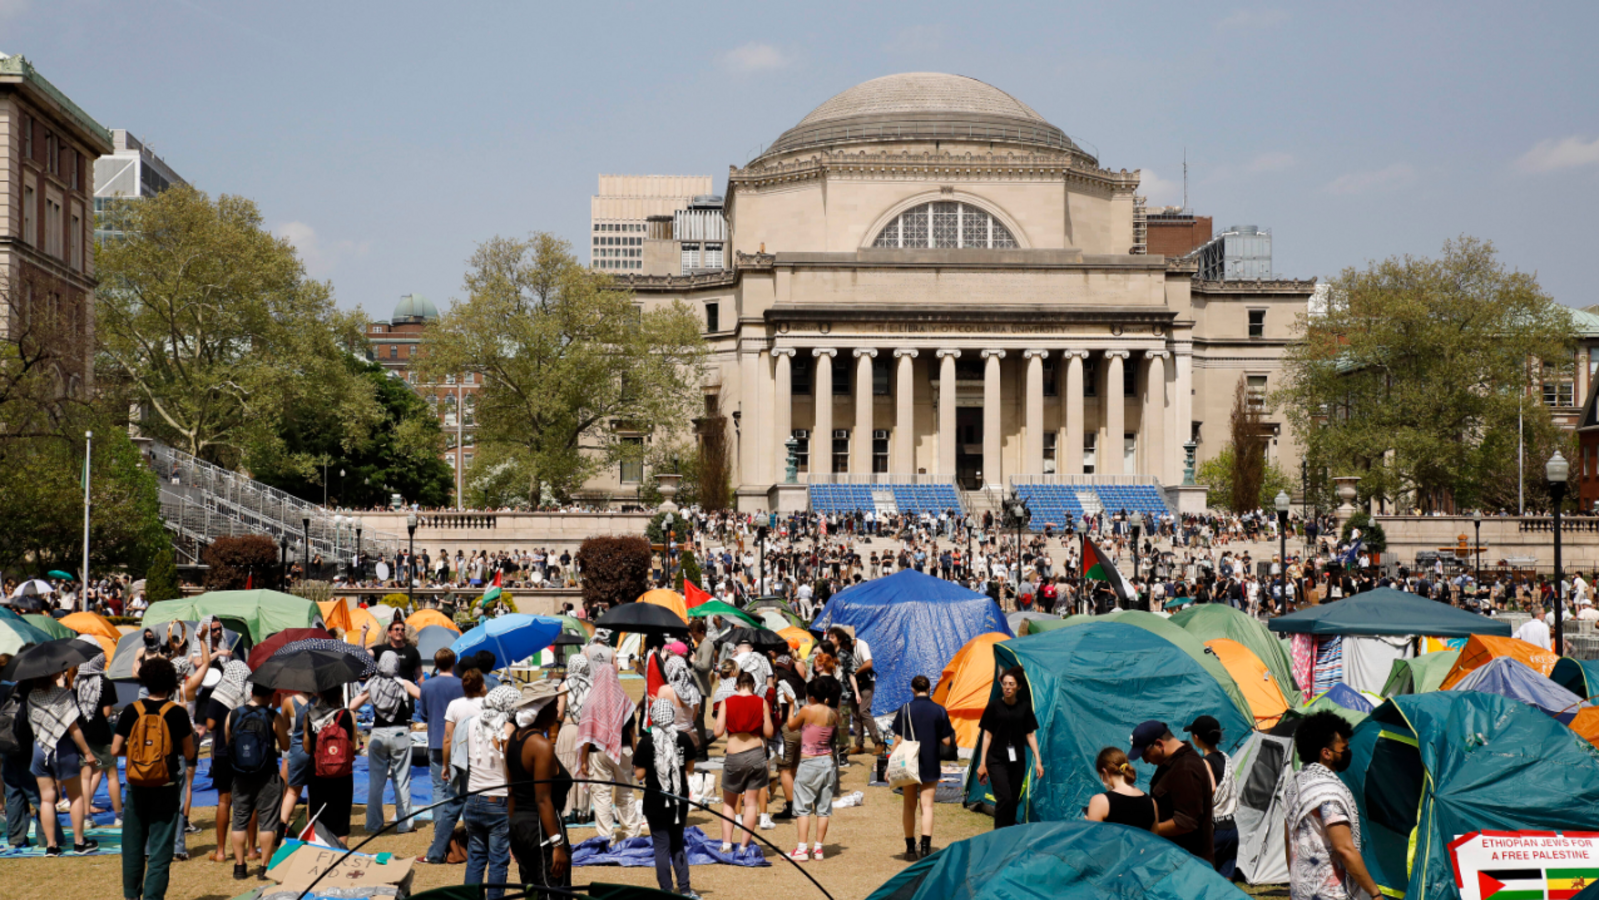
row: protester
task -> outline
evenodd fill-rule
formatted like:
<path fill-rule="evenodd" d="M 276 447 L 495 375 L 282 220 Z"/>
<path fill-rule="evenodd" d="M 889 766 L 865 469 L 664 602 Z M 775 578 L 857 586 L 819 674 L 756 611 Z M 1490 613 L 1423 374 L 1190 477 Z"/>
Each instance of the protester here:
<path fill-rule="evenodd" d="M 462 816 L 468 838 L 468 854 L 464 884 L 506 884 L 509 865 L 509 827 L 505 753 L 508 728 L 521 694 L 509 685 L 500 685 L 484 697 L 480 709 L 466 728 L 465 748 L 468 755 L 468 795 Z M 485 900 L 501 900 L 503 888 L 485 888 Z"/>
<path fill-rule="evenodd" d="M 396 636 L 404 644 L 404 622 L 396 621 L 390 625 L 390 644 L 374 649 L 379 671 L 367 682 L 362 698 L 370 698 L 374 712 L 374 722 L 368 738 L 368 786 L 366 810 L 366 830 L 373 834 L 384 827 L 383 793 L 386 785 L 392 781 L 395 795 L 395 833 L 403 834 L 412 831 L 410 796 L 411 758 L 410 725 L 413 716 L 414 700 L 420 697 L 420 689 L 414 682 L 415 666 L 408 670 L 406 660 L 418 654 L 415 648 L 407 646 L 397 649 L 392 645 Z"/>
<path fill-rule="evenodd" d="M 300 691 L 283 691 L 281 695 L 280 714 L 290 722 L 290 742 L 288 754 L 284 762 L 282 773 L 285 784 L 284 794 L 280 809 L 280 821 L 283 833 L 287 833 L 293 818 L 294 809 L 307 785 L 313 771 L 313 755 L 307 751 L 304 738 L 307 722 L 307 714 L 313 698 Z"/>
<path fill-rule="evenodd" d="M 1238 803 L 1238 787 L 1229 756 L 1219 748 L 1223 732 L 1218 720 L 1208 714 L 1197 717 L 1184 731 L 1192 735 L 1194 744 L 1209 768 L 1212 780 L 1214 815 L 1214 863 L 1216 871 L 1229 880 L 1235 871 L 1239 844 L 1239 833 L 1233 818 Z"/>
<path fill-rule="evenodd" d="M 925 675 L 915 675 L 910 683 L 914 698 L 897 712 L 892 729 L 897 744 L 900 740 L 912 740 L 919 743 L 918 765 L 921 784 L 903 788 L 903 823 L 907 859 L 913 861 L 931 854 L 936 790 L 941 774 L 938 746 L 952 744 L 956 737 L 946 709 L 929 698 L 931 683 Z M 918 827 L 920 836 L 919 848 L 917 843 Z"/>
<path fill-rule="evenodd" d="M 510 849 L 518 864 L 520 883 L 533 891 L 527 896 L 544 900 L 565 896 L 571 885 L 569 844 L 560 812 L 573 786 L 569 771 L 558 758 L 550 732 L 557 725 L 557 698 L 566 698 L 566 688 L 546 679 L 524 686 L 516 705 L 515 721 L 507 744 L 505 773 L 509 784 L 508 809 Z M 560 888 L 562 893 L 539 892 L 536 888 Z"/>
<path fill-rule="evenodd" d="M 427 725 L 429 766 L 433 803 L 433 840 L 423 858 L 425 862 L 441 864 L 446 861 L 449 840 L 465 801 L 457 799 L 445 764 L 446 716 L 450 704 L 464 696 L 462 680 L 454 674 L 457 656 L 450 648 L 441 648 L 434 655 L 435 672 L 420 687 L 420 712 Z"/>
<path fill-rule="evenodd" d="M 257 827 L 260 837 L 261 864 L 257 872 L 257 879 L 266 880 L 266 872 L 274 849 L 283 785 L 278 769 L 279 752 L 288 748 L 288 722 L 269 705 L 276 690 L 269 686 L 252 683 L 249 702 L 228 714 L 223 737 L 228 746 L 233 772 L 231 839 L 235 859 L 234 878 L 240 881 L 248 876 L 246 857 L 247 829 L 252 816 L 259 812 Z"/>
<path fill-rule="evenodd" d="M 1295 734 L 1295 747 L 1303 769 L 1292 778 L 1285 793 L 1285 838 L 1291 900 L 1351 900 L 1362 890 L 1367 897 L 1383 896 L 1362 859 L 1359 811 L 1354 796 L 1337 774 L 1346 770 L 1352 760 L 1348 742 L 1353 728 L 1341 716 L 1327 710 L 1305 717 Z"/>
<path fill-rule="evenodd" d="M 114 827 L 121 827 L 123 818 L 123 798 L 116 761 L 110 750 L 112 731 L 110 720 L 115 708 L 115 691 L 105 676 L 106 656 L 101 652 L 88 662 L 67 673 L 67 682 L 74 690 L 77 696 L 84 735 L 93 757 L 93 769 L 89 784 L 85 786 L 85 795 L 92 800 L 103 778 L 105 782 L 114 816 Z M 89 815 L 103 812 L 90 807 Z"/>
<path fill-rule="evenodd" d="M 28 833 L 32 819 L 30 808 L 37 810 L 41 809 L 37 780 L 31 771 L 34 738 L 27 714 L 18 714 L 13 717 L 10 744 L 15 750 L 0 754 L 0 780 L 3 780 L 8 843 L 11 848 L 18 849 L 29 847 Z M 0 683 L 0 708 L 15 698 L 19 706 L 26 703 L 26 694 L 19 694 L 21 686 L 8 682 Z M 4 671 L 12 658 L 12 654 L 0 654 L 0 671 Z"/>
<path fill-rule="evenodd" d="M 979 760 L 978 783 L 991 785 L 995 802 L 994 829 L 1014 826 L 1026 772 L 1026 751 L 1032 749 L 1035 779 L 1043 779 L 1043 766 L 1036 735 L 1038 724 L 1030 702 L 1024 702 L 1021 692 L 1023 674 L 1020 667 L 1011 667 L 1000 677 L 1001 697 L 990 700 L 980 719 L 981 734 L 977 755 Z"/>
<path fill-rule="evenodd" d="M 69 801 L 69 814 L 75 840 L 74 853 L 87 854 L 98 848 L 98 842 L 85 837 L 85 822 L 88 799 L 85 792 L 93 759 L 80 724 L 80 713 L 75 695 L 58 685 L 54 677 L 43 677 L 20 683 L 17 688 L 26 698 L 27 716 L 35 738 L 31 771 L 38 785 L 43 832 L 47 856 L 60 856 L 63 852 L 59 845 L 56 800 L 63 792 Z"/>
<path fill-rule="evenodd" d="M 126 707 L 119 717 L 110 746 L 112 755 L 127 758 L 128 784 L 121 839 L 128 852 L 122 853 L 123 897 L 165 900 L 175 842 L 175 833 L 181 830 L 181 778 L 185 768 L 184 759 L 195 760 L 197 750 L 194 732 L 187 710 L 171 700 L 178 686 L 177 674 L 168 660 L 151 658 L 141 669 L 139 681 L 148 696 Z"/>
<path fill-rule="evenodd" d="M 568 773 L 582 768 L 579 749 L 583 710 L 592 687 L 591 663 L 587 657 L 577 653 L 567 660 L 563 689 L 557 700 L 556 718 L 559 726 L 555 749 L 561 765 Z M 566 793 L 563 808 L 558 811 L 563 819 L 574 814 L 586 815 L 590 808 L 588 785 L 572 785 L 572 790 Z"/>
<path fill-rule="evenodd" d="M 797 821 L 798 845 L 789 858 L 799 861 L 824 859 L 824 845 L 831 815 L 834 792 L 835 768 L 832 745 L 842 719 L 828 704 L 831 683 L 819 682 L 809 686 L 806 705 L 794 712 L 784 724 L 785 732 L 797 732 L 800 740 L 800 758 L 794 778 L 793 812 Z M 808 850 L 807 843 L 812 815 L 818 818 L 815 840 Z"/>
<path fill-rule="evenodd" d="M 739 842 L 741 854 L 749 846 L 755 828 L 760 792 L 769 782 L 765 756 L 765 743 L 775 732 L 770 708 L 764 697 L 756 695 L 756 678 L 748 671 L 740 671 L 736 681 L 736 693 L 722 702 L 715 719 L 714 730 L 716 738 L 727 737 L 722 782 L 724 796 L 722 832 L 722 853 L 731 852 L 735 817 L 739 815 L 739 802 L 743 803 L 742 819 L 744 832 Z"/>
<path fill-rule="evenodd" d="M 197 703 L 207 730 L 213 734 L 219 734 L 232 711 L 244 704 L 249 689 L 247 683 L 250 671 L 246 663 L 234 659 L 223 667 L 221 680 L 211 692 L 203 706 Z M 209 773 L 218 797 L 215 828 L 217 844 L 211 860 L 220 863 L 228 859 L 228 831 L 231 823 L 232 787 L 234 775 L 228 743 L 224 741 L 213 741 Z M 249 848 L 251 858 L 255 858 L 257 830 L 253 825 L 250 830 Z"/>
<path fill-rule="evenodd" d="M 1544 618 L 1544 608 L 1540 605 L 1534 604 L 1531 609 L 1531 618 L 1522 624 L 1512 636 L 1516 639 L 1521 640 L 1547 651 L 1552 649 L 1552 632 L 1551 628 Z"/>
<path fill-rule="evenodd" d="M 677 894 L 698 899 L 690 884 L 690 870 L 685 849 L 685 827 L 688 805 L 682 798 L 688 794 L 688 778 L 693 773 L 695 744 L 687 735 L 673 727 L 666 725 L 669 701 L 657 699 L 651 717 L 655 724 L 641 737 L 633 755 L 633 776 L 646 787 L 643 801 L 644 817 L 650 827 L 658 887 L 665 892 L 672 892 L 675 873 Z"/>
<path fill-rule="evenodd" d="M 1096 772 L 1106 791 L 1091 798 L 1086 814 L 1088 821 L 1108 822 L 1145 830 L 1154 830 L 1158 819 L 1158 809 L 1155 800 L 1136 787 L 1137 776 L 1125 753 L 1118 747 L 1106 747 L 1101 750 L 1096 759 Z"/>
<path fill-rule="evenodd" d="M 590 794 L 597 836 L 609 843 L 642 834 L 643 824 L 632 801 L 632 790 L 615 784 L 635 784 L 635 761 L 632 741 L 634 726 L 633 703 L 620 683 L 610 648 L 592 643 L 583 653 L 590 660 L 591 684 L 579 730 L 579 777 L 602 783 L 592 784 Z"/>
<path fill-rule="evenodd" d="M 353 761 L 359 747 L 357 730 L 353 715 L 345 706 L 342 689 L 336 687 L 319 693 L 303 713 L 305 724 L 301 739 L 301 750 L 314 760 L 305 778 L 308 814 L 329 833 L 342 840 L 350 835 L 353 798 Z"/>
<path fill-rule="evenodd" d="M 1158 767 L 1151 781 L 1151 793 L 1158 805 L 1160 817 L 1154 831 L 1208 863 L 1214 864 L 1214 811 L 1210 771 L 1203 759 L 1189 744 L 1174 737 L 1165 723 L 1151 719 L 1137 726 L 1133 733 L 1129 758 L 1134 761 L 1142 760 Z"/>

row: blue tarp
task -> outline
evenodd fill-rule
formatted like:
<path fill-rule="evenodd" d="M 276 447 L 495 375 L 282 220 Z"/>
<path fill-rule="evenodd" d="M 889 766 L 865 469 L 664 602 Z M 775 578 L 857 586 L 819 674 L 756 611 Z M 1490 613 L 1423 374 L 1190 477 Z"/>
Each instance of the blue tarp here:
<path fill-rule="evenodd" d="M 571 866 L 583 866 L 613 865 L 625 867 L 650 867 L 654 866 L 653 841 L 651 837 L 637 837 L 610 844 L 596 836 L 578 844 L 572 848 Z M 690 865 L 724 864 L 747 867 L 760 867 L 772 865 L 764 857 L 758 844 L 752 842 L 748 849 L 742 852 L 736 843 L 732 853 L 724 854 L 720 852 L 720 843 L 711 841 L 698 827 L 689 827 L 684 830 L 686 856 Z"/>
<path fill-rule="evenodd" d="M 1374 707 L 1370 700 L 1346 684 L 1339 682 L 1314 699 L 1325 699 L 1346 709 L 1369 715 L 1373 711 Z"/>
<path fill-rule="evenodd" d="M 986 833 L 950 845 L 895 875 L 869 896 L 868 900 L 1098 900 L 1111 897 L 1147 900 L 1245 900 L 1246 895 L 1201 860 L 1169 841 L 1149 832 L 1114 824 L 1077 821 L 1026 824 Z"/>
<path fill-rule="evenodd" d="M 887 577 L 871 580 L 842 591 L 831 598 L 810 628 L 819 632 L 838 624 L 853 626 L 856 636 L 869 644 L 877 680 L 871 713 L 878 716 L 892 713 L 912 698 L 910 680 L 919 673 L 936 683 L 944 667 L 967 642 L 978 635 L 991 632 L 1014 635 L 1002 611 L 992 599 L 950 582 L 908 569 Z"/>
<path fill-rule="evenodd" d="M 1505 656 L 1496 658 L 1469 673 L 1450 689 L 1457 691 L 1474 691 L 1499 695 L 1524 702 L 1538 708 L 1567 725 L 1574 719 L 1579 709 L 1589 704 L 1580 697 L 1550 680 L 1517 659 Z"/>

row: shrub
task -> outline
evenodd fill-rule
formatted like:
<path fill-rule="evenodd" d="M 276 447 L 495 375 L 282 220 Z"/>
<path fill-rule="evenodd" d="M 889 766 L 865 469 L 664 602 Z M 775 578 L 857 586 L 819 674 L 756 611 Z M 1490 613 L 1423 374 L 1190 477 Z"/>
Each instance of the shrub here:
<path fill-rule="evenodd" d="M 1353 529 L 1360 529 L 1364 550 L 1381 553 L 1386 549 L 1386 535 L 1380 524 L 1374 521 L 1366 511 L 1360 511 L 1352 515 L 1341 527 L 1340 541 L 1346 543 L 1350 540 Z"/>
<path fill-rule="evenodd" d="M 680 593 L 686 594 L 685 582 L 692 583 L 697 587 L 701 586 L 701 579 L 702 575 L 700 567 L 692 551 L 684 550 L 680 556 L 680 577 L 674 586 Z"/>
<path fill-rule="evenodd" d="M 146 582 L 145 586 L 146 600 L 151 603 L 179 598 L 182 593 L 175 562 L 175 554 L 169 543 L 158 551 L 146 573 Z"/>
<path fill-rule="evenodd" d="M 613 605 L 636 601 L 648 588 L 648 578 L 650 570 L 650 545 L 645 538 L 637 536 L 620 537 L 592 537 L 585 539 L 579 550 L 576 561 L 582 572 L 583 598 L 585 605 L 592 607 L 602 603 Z"/>
<path fill-rule="evenodd" d="M 393 593 L 383 596 L 379 602 L 383 605 L 396 609 L 403 609 L 407 607 L 409 603 L 409 599 L 408 595 L 399 593 Z"/>
<path fill-rule="evenodd" d="M 334 598 L 331 582 L 316 580 L 305 580 L 298 583 L 292 588 L 291 593 L 304 599 L 317 603 L 329 602 Z"/>
<path fill-rule="evenodd" d="M 203 583 L 206 590 L 241 590 L 248 584 L 259 589 L 278 583 L 280 571 L 279 549 L 276 541 L 266 535 L 246 535 L 234 537 L 219 537 L 212 541 L 202 553 L 202 560 L 208 567 Z"/>

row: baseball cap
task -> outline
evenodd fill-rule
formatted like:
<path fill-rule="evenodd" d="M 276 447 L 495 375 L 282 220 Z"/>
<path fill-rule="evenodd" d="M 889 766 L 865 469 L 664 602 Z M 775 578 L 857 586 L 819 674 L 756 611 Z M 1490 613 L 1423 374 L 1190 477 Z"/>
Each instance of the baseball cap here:
<path fill-rule="evenodd" d="M 1168 726 L 1163 722 L 1156 720 L 1150 720 L 1142 723 L 1135 728 L 1131 737 L 1131 745 L 1128 755 L 1130 760 L 1137 761 L 1141 760 L 1144 752 L 1147 747 L 1159 741 L 1169 730 Z"/>
<path fill-rule="evenodd" d="M 1207 743 L 1214 744 L 1218 740 L 1221 733 L 1221 725 L 1217 719 L 1209 715 L 1200 715 L 1192 723 L 1184 728 L 1185 732 L 1198 735 L 1205 739 Z"/>

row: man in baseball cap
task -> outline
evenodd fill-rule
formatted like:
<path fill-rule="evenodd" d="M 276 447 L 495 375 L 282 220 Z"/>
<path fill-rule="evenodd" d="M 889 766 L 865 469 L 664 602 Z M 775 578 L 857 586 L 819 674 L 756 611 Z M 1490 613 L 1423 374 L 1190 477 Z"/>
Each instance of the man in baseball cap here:
<path fill-rule="evenodd" d="M 1150 719 L 1134 728 L 1128 755 L 1134 761 L 1142 761 L 1158 767 L 1151 782 L 1150 794 L 1156 801 L 1160 816 L 1154 831 L 1209 863 L 1214 864 L 1213 834 L 1214 830 L 1213 788 L 1210 771 L 1203 759 L 1188 743 L 1174 737 L 1165 722 Z"/>

